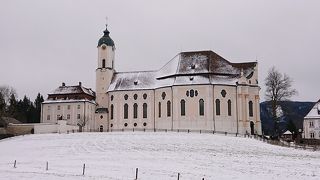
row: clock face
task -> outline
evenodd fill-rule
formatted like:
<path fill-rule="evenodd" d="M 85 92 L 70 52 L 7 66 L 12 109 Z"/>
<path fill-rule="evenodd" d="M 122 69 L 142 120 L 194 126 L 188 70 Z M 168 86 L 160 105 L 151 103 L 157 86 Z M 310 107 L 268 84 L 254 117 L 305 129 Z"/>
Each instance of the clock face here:
<path fill-rule="evenodd" d="M 105 50 L 106 48 L 105 44 L 104 46 L 103 44 L 102 49 Z"/>

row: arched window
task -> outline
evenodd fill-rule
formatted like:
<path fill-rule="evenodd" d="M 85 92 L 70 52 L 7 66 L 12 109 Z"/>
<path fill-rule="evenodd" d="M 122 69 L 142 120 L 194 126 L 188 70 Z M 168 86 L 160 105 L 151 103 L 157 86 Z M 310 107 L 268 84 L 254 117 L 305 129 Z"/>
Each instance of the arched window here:
<path fill-rule="evenodd" d="M 128 104 L 124 104 L 124 119 L 128 119 Z"/>
<path fill-rule="evenodd" d="M 105 59 L 103 59 L 102 62 L 102 68 L 105 68 Z"/>
<path fill-rule="evenodd" d="M 167 116 L 170 117 L 171 115 L 171 102 L 169 101 L 167 101 Z"/>
<path fill-rule="evenodd" d="M 218 99 L 217 98 L 215 102 L 216 104 L 216 115 L 220 115 L 220 100 Z"/>
<path fill-rule="evenodd" d="M 231 110 L 231 100 L 229 98 L 228 103 L 228 116 L 231 116 L 232 115 Z"/>
<path fill-rule="evenodd" d="M 113 103 L 110 108 L 110 112 L 111 110 L 110 114 L 110 118 L 113 119 L 114 113 L 114 108 Z"/>
<path fill-rule="evenodd" d="M 138 106 L 136 102 L 133 106 L 133 118 L 135 118 L 136 119 L 138 115 Z"/>
<path fill-rule="evenodd" d="M 161 116 L 161 102 L 159 102 L 158 105 L 158 115 L 160 119 Z"/>
<path fill-rule="evenodd" d="M 204 116 L 204 101 L 205 100 L 201 99 L 199 101 L 199 114 L 200 116 Z"/>
<path fill-rule="evenodd" d="M 252 117 L 253 117 L 253 102 L 251 101 L 249 101 L 249 116 Z"/>
<path fill-rule="evenodd" d="M 181 116 L 185 116 L 185 101 L 183 98 L 180 102 L 181 108 Z"/>
<path fill-rule="evenodd" d="M 143 106 L 143 118 L 147 118 L 147 103 L 144 103 Z"/>

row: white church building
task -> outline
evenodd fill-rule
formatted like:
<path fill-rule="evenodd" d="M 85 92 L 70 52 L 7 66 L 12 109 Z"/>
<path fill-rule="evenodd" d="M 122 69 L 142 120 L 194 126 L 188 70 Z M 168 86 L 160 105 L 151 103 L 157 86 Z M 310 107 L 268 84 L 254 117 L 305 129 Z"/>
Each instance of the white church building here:
<path fill-rule="evenodd" d="M 158 70 L 148 71 L 118 72 L 114 69 L 116 45 L 110 36 L 110 32 L 106 29 L 103 36 L 98 41 L 98 53 L 96 73 L 96 91 L 87 90 L 82 98 L 72 100 L 76 108 L 81 102 L 84 106 L 74 111 L 75 116 L 85 117 L 88 115 L 81 115 L 82 111 L 91 113 L 91 105 L 95 107 L 94 119 L 90 114 L 83 130 L 94 131 L 132 130 L 136 129 L 155 130 L 206 130 L 211 131 L 244 134 L 262 134 L 261 127 L 259 101 L 258 62 L 232 63 L 212 51 L 203 51 L 183 52 L 179 53 Z M 60 104 L 63 100 L 49 98 L 51 99 L 44 102 L 47 109 L 53 103 L 56 111 L 58 106 L 62 109 L 68 108 L 67 104 Z M 48 115 L 43 108 L 42 122 L 48 119 Z M 53 120 L 58 120 L 59 113 L 49 112 L 54 116 L 58 116 Z M 91 102 L 94 95 L 96 102 Z M 74 125 L 78 122 L 70 120 Z M 87 111 L 80 109 L 88 107 Z M 69 97 L 63 101 L 70 101 Z"/>
<path fill-rule="evenodd" d="M 106 131 L 126 129 L 147 129 L 151 130 L 155 129 L 180 130 L 206 130 L 222 132 L 244 134 L 248 133 L 255 134 L 261 134 L 261 127 L 259 103 L 258 66 L 257 62 L 232 63 L 212 51 L 203 51 L 183 52 L 179 53 L 158 70 L 150 71 L 118 72 L 114 69 L 115 55 L 115 44 L 109 35 L 111 33 L 106 29 L 103 34 L 98 43 L 98 54 L 96 74 L 96 100 L 97 106 L 95 123 L 101 131 Z"/>

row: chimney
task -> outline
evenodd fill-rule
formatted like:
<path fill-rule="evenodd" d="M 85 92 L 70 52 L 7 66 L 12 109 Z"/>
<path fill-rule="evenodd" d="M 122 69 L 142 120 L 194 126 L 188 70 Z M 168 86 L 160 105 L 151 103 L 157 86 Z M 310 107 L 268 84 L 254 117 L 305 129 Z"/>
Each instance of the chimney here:
<path fill-rule="evenodd" d="M 82 86 L 82 82 L 79 82 L 79 86 Z"/>
<path fill-rule="evenodd" d="M 66 83 L 62 82 L 62 86 L 65 86 L 65 84 Z"/>

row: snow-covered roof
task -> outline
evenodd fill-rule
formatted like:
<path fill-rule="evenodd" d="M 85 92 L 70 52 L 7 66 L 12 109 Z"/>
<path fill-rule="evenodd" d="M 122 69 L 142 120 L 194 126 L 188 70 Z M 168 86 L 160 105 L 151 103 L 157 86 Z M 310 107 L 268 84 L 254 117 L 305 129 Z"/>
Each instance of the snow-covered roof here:
<path fill-rule="evenodd" d="M 292 135 L 292 134 L 288 129 L 287 131 L 282 134 L 284 135 Z"/>
<path fill-rule="evenodd" d="M 256 62 L 242 63 L 231 63 L 215 53 L 211 51 L 198 51 L 194 52 L 184 52 L 180 53 L 172 59 L 158 71 L 149 71 L 127 72 L 116 72 L 109 87 L 108 91 L 127 90 L 152 89 L 169 86 L 181 85 L 212 84 L 235 85 L 240 77 L 242 71 L 245 78 L 251 75 L 255 70 Z"/>
<path fill-rule="evenodd" d="M 95 101 L 94 100 L 80 99 L 61 99 L 53 100 L 47 99 L 49 100 L 44 100 L 46 101 L 42 102 L 43 104 L 58 103 L 74 103 L 85 102 L 89 102 L 95 104 Z"/>
<path fill-rule="evenodd" d="M 309 112 L 304 118 L 305 119 L 320 119 L 320 102 L 318 101 Z"/>
<path fill-rule="evenodd" d="M 95 92 L 89 88 L 84 87 L 80 84 L 76 86 L 67 86 L 63 84 L 64 85 L 60 86 L 56 89 L 50 93 L 48 94 L 51 95 L 56 95 L 73 94 L 79 94 L 84 93 L 91 96 L 95 97 Z"/>

